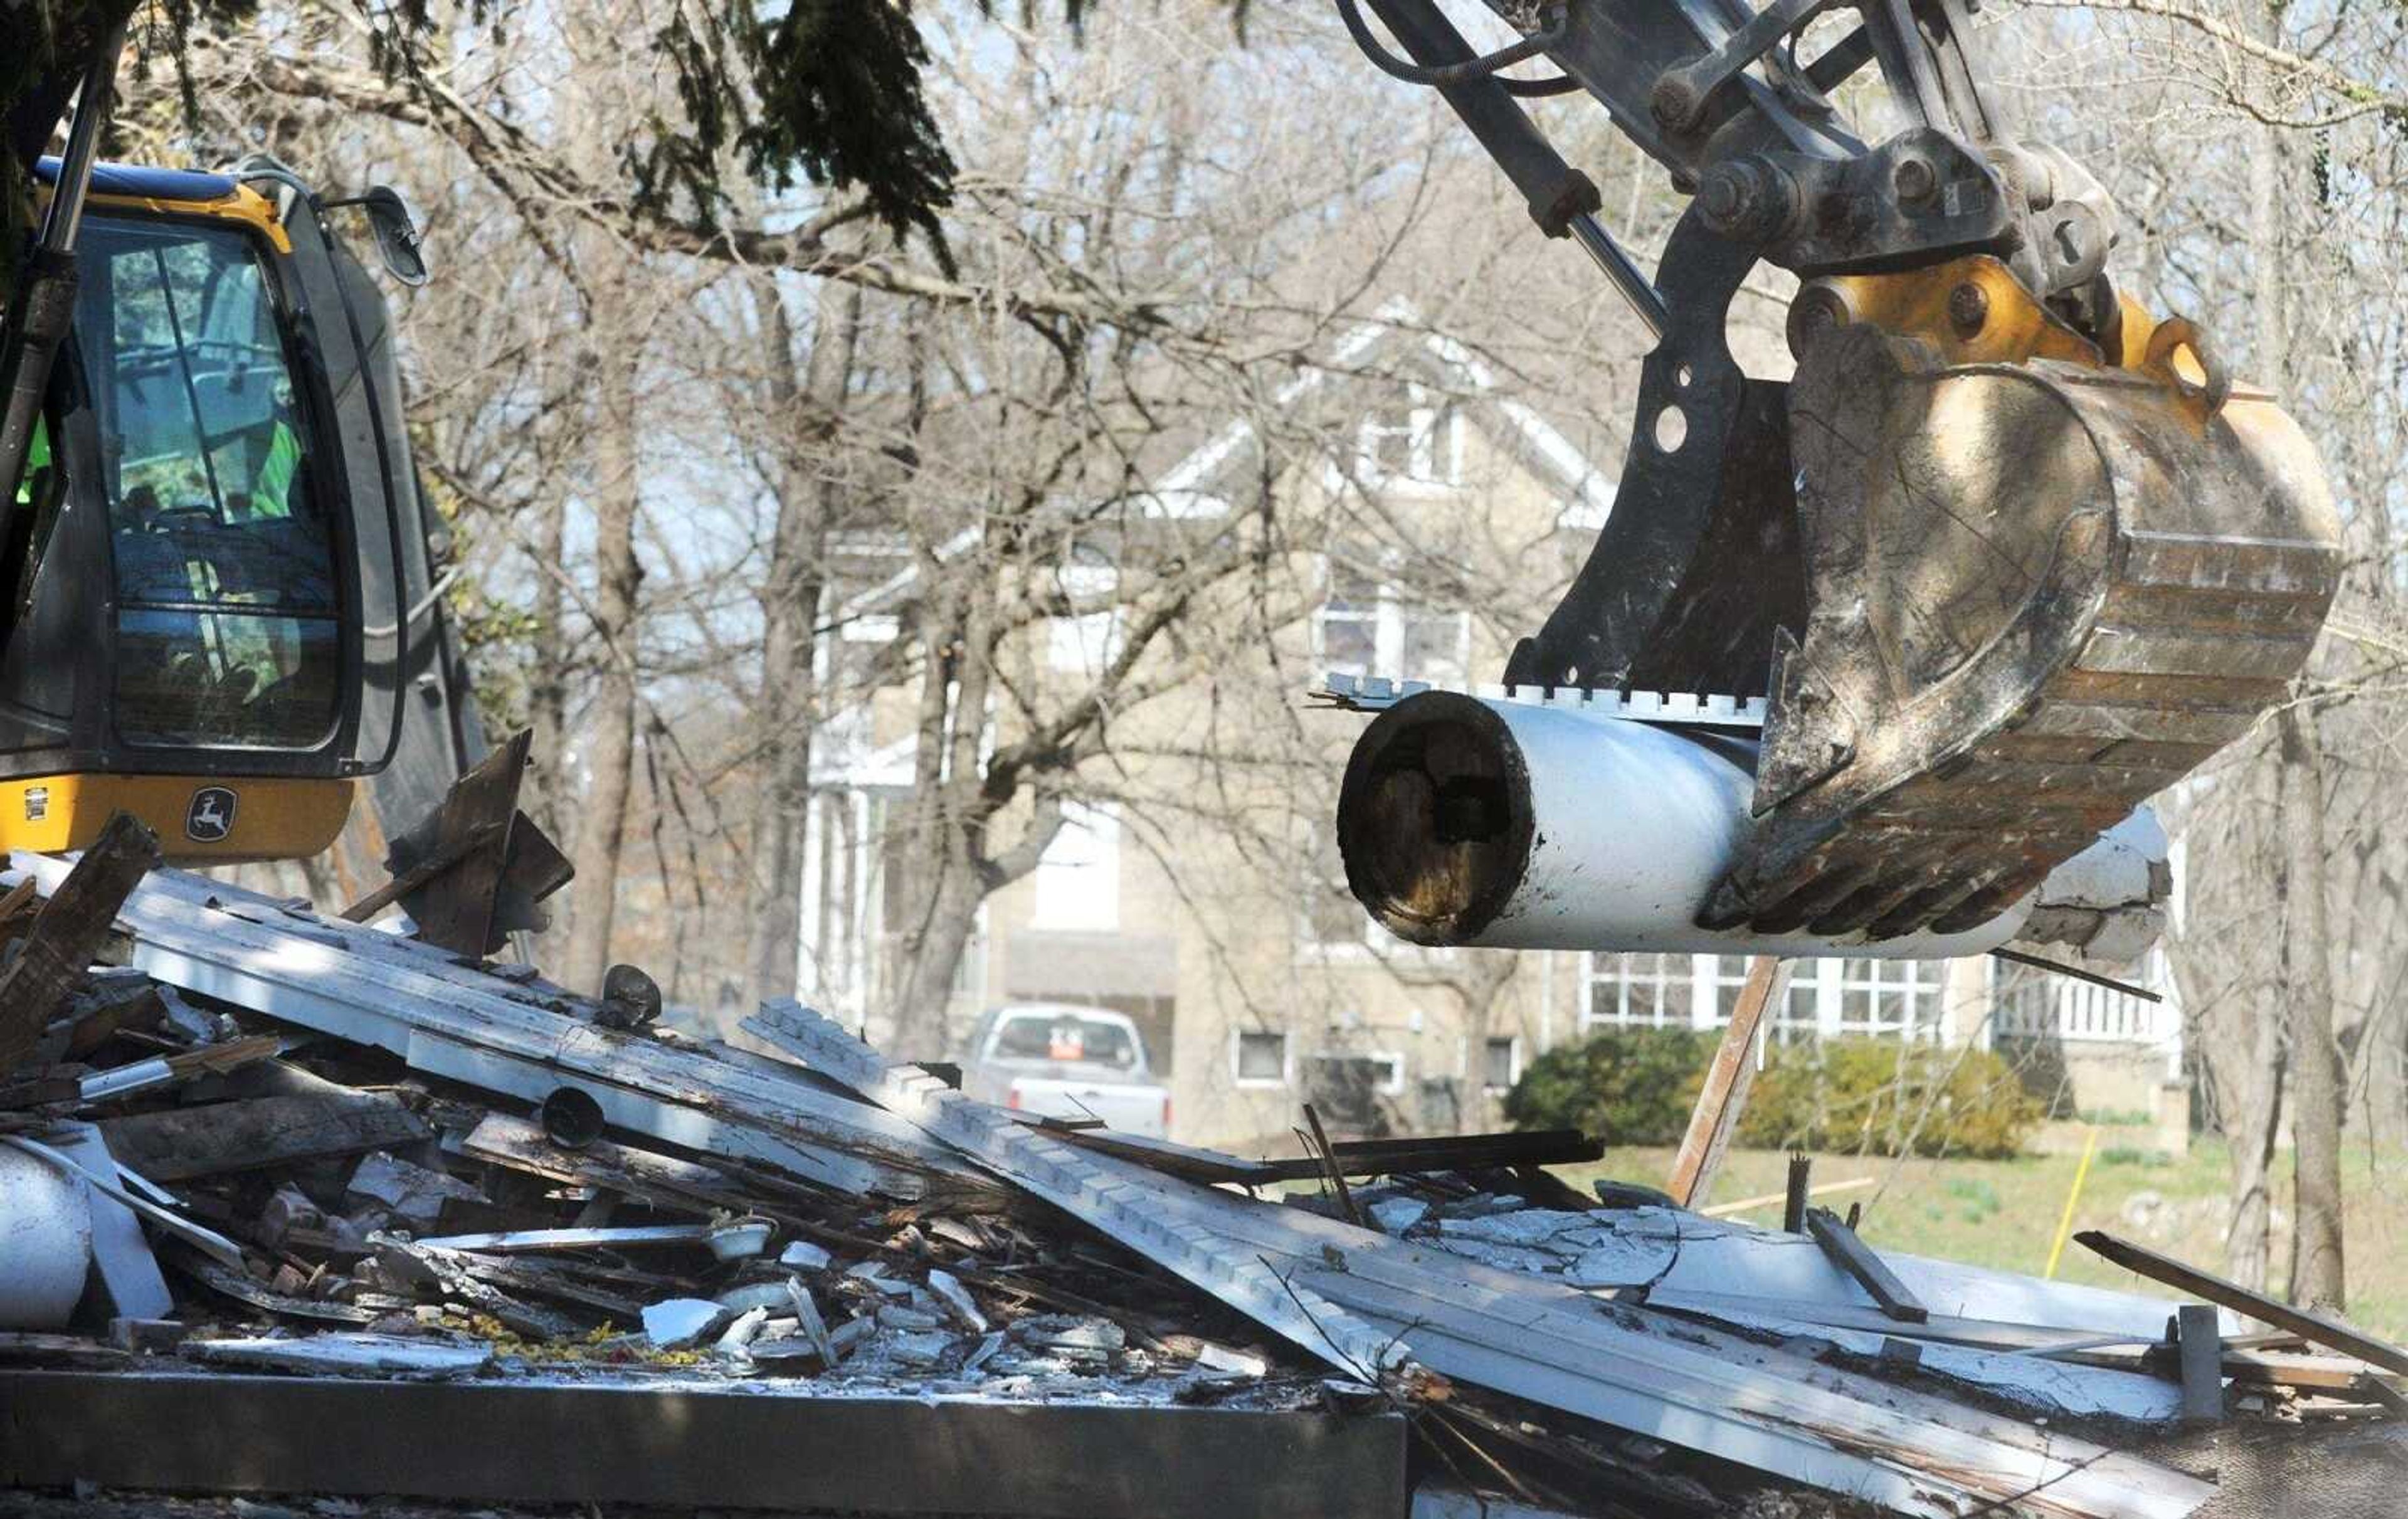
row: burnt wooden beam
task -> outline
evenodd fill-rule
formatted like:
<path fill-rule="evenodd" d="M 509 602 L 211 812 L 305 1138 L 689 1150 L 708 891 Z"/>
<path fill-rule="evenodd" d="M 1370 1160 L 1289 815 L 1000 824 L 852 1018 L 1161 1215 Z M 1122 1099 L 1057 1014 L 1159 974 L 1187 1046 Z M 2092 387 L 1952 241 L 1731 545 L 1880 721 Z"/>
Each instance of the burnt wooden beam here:
<path fill-rule="evenodd" d="M 1788 1157 L 1786 1182 L 1784 1202 L 1784 1231 L 1794 1235 L 1805 1233 L 1805 1218 L 1811 1194 L 1812 1157 L 1801 1152 L 1794 1152 Z"/>
<path fill-rule="evenodd" d="M 378 1094 L 346 1093 L 338 1095 L 273 1096 L 165 1110 L 106 1120 L 98 1125 L 112 1154 L 120 1163 L 154 1181 L 173 1182 L 397 1147 L 431 1138 L 432 1128 L 396 1098 Z"/>
<path fill-rule="evenodd" d="M 2392 1372 L 2408 1375 L 2408 1351 L 2372 1337 L 2342 1321 L 2293 1306 L 2127 1240 L 2093 1229 L 2075 1236 L 2079 1242 L 2110 1261 L 2153 1280 L 2294 1333 L 2310 1341 L 2344 1352 Z"/>
<path fill-rule="evenodd" d="M 796 1197 L 765 1196 L 762 1183 L 768 1179 L 748 1173 L 740 1176 L 704 1164 L 597 1139 L 574 1152 L 552 1143 L 538 1125 L 503 1113 L 490 1113 L 463 1139 L 463 1153 L 480 1161 L 561 1183 L 592 1187 L 635 1198 L 654 1207 L 706 1217 L 716 1211 L 760 1213 L 792 1225 L 813 1212 Z"/>
<path fill-rule="evenodd" d="M 1850 1226 L 1828 1210 L 1809 1208 L 1804 1218 L 1809 1232 L 1829 1259 L 1853 1278 L 1871 1296 L 1885 1316 L 1901 1323 L 1928 1323 L 1929 1312 L 1875 1253 L 1863 1242 Z"/>
<path fill-rule="evenodd" d="M 103 945 L 119 910 L 133 889 L 162 858 L 158 839 L 151 830 L 130 813 L 116 812 L 36 914 L 12 964 L 0 976 L 0 1073 L 10 1072 L 24 1061 L 51 1022 L 64 1014 Z"/>
<path fill-rule="evenodd" d="M 1604 1143 L 1573 1129 L 1479 1135 L 1422 1137 L 1399 1139 L 1332 1141 L 1329 1157 L 1347 1177 L 1514 1168 L 1531 1166 L 1584 1163 L 1602 1158 Z M 1316 1156 L 1257 1159 L 1097 1127 L 1064 1127 L 1024 1114 L 1021 1121 L 1080 1147 L 1108 1153 L 1187 1180 L 1253 1185 L 1319 1179 L 1325 1164 Z M 1588 1206 L 1585 1199 L 1566 1206 Z"/>
<path fill-rule="evenodd" d="M 1362 1226 L 1365 1221 L 1347 1186 L 1342 1168 L 1336 1160 L 1324 1127 L 1312 1104 L 1305 1103 L 1302 1110 L 1327 1182 L 1333 1187 L 1341 1216 L 1357 1226 Z"/>
<path fill-rule="evenodd" d="M 569 862 L 516 803 L 531 751 L 532 730 L 520 730 L 453 783 L 440 803 L 415 824 L 394 838 L 387 866 L 394 879 L 342 911 L 344 920 L 364 923 L 397 901 L 410 914 L 418 939 L 478 960 L 498 949 L 510 931 L 541 926 L 545 919 L 535 905 L 574 876 Z"/>

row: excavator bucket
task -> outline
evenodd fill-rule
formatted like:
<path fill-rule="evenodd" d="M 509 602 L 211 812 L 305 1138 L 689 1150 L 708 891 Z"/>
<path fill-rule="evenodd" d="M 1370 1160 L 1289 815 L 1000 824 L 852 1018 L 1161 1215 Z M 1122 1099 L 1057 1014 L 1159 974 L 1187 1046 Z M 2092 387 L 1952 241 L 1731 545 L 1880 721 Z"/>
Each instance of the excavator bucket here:
<path fill-rule="evenodd" d="M 2229 385 L 2188 322 L 2154 324 L 2133 308 L 2122 331 L 2123 365 L 2083 354 L 1971 363 L 1871 322 L 1830 324 L 1808 339 L 1786 401 L 1808 609 L 1801 636 L 1776 631 L 1769 708 L 1753 802 L 1756 824 L 1699 919 L 1705 926 L 1889 938 L 1928 928 L 1949 933 L 1989 920 L 2156 793 L 2243 733 L 2302 666 L 2338 584 L 2338 519 L 2313 447 L 2269 394 Z"/>
<path fill-rule="evenodd" d="M 1664 881 L 1584 875 L 1566 821 L 1633 746 L 1570 739 L 1598 710 L 1698 733 L 1670 711 L 1765 712 L 1760 743 L 1704 733 L 1755 762 L 1746 818 L 1723 767 L 1685 837 L 1714 857 L 1692 927 L 1849 946 L 1984 925 L 2269 709 L 2304 662 L 2339 581 L 2338 521 L 2313 449 L 2268 394 L 2231 386 L 2200 333 L 2121 298 L 2107 270 L 2120 220 L 2105 187 L 2069 153 L 2024 136 L 1984 98 L 1971 49 L 1971 0 L 1857 7 L 1857 27 L 1804 56 L 1822 1 L 1574 0 L 1513 9 L 1519 42 L 1477 55 L 1434 0 L 1365 0 L 1411 57 L 1393 56 L 1340 0 L 1349 34 L 1384 73 L 1437 90 L 1522 193 L 1540 230 L 1576 241 L 1652 335 L 1614 508 L 1565 597 L 1506 662 L 1504 696 L 1472 701 L 1455 729 L 1498 774 L 1432 748 L 1450 704 L 1399 702 L 1367 732 L 1348 781 L 1359 803 L 1376 781 L 1398 809 L 1340 806 L 1351 878 L 1369 907 L 1413 925 L 1377 881 L 1455 882 L 1433 897 L 1489 913 L 1428 915 L 1424 939 L 1579 947 L 1529 926 L 1563 915 L 1541 896 L 1590 893 L 1658 908 Z M 1519 99 L 1582 90 L 1691 198 L 1649 277 L 1600 220 L 1602 193 L 1550 145 Z M 1727 311 L 1752 269 L 1769 263 L 1803 280 L 1788 314 L 1798 374 L 1786 384 L 1744 375 L 1728 351 Z M 1876 141 L 1846 122 L 1840 87 L 1877 62 L 1891 133 Z M 1556 827 L 1542 839 L 1535 823 L 1539 782 L 1555 785 Z M 1502 71 L 1542 52 L 1562 76 L 1533 80 Z M 1656 779 L 1681 767 L 1671 751 L 1633 772 Z"/>

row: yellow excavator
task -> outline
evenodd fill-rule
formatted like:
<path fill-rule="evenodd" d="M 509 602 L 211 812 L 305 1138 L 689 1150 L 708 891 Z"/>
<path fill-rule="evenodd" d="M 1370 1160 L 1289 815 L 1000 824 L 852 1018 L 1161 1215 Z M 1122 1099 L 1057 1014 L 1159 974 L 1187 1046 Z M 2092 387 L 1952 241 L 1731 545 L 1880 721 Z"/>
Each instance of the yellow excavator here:
<path fill-rule="evenodd" d="M 82 66 L 36 89 L 9 122 L 33 233 L 14 268 L 0 341 L 0 848 L 79 849 L 119 810 L 150 824 L 169 859 L 206 863 L 304 858 L 327 848 L 344 825 L 362 778 L 390 774 L 389 815 L 417 817 L 482 746 L 437 594 L 442 529 L 420 494 L 408 446 L 389 317 L 374 280 L 336 232 L 338 212 L 363 213 L 390 275 L 410 284 L 427 277 L 411 212 L 392 189 L 330 201 L 271 159 L 251 159 L 222 175 L 97 163 L 124 26 L 94 36 Z M 63 152 L 42 156 L 73 89 L 76 103 Z"/>

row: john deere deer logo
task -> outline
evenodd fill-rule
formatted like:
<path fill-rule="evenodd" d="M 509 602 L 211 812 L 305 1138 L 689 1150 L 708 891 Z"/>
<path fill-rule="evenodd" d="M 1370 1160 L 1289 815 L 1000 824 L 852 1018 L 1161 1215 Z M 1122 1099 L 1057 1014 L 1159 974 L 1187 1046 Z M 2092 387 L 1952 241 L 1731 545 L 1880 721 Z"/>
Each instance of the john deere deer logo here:
<path fill-rule="evenodd" d="M 205 785 L 194 792 L 188 807 L 185 824 L 186 836 L 194 842 L 210 843 L 222 841 L 229 835 L 235 820 L 237 803 L 236 795 L 231 788 Z"/>

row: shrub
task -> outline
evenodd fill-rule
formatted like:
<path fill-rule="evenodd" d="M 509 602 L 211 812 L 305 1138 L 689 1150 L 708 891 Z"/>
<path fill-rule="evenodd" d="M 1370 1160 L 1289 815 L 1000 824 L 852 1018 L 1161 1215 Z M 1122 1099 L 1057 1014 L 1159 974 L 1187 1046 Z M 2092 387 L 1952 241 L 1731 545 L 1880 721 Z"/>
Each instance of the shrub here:
<path fill-rule="evenodd" d="M 1738 1142 L 1754 1147 L 1896 1154 L 1908 1150 L 1916 1154 L 2001 1158 L 2013 1156 L 2043 1115 L 2042 1105 L 2024 1091 L 2012 1068 L 1994 1053 L 1870 1039 L 1843 1039 L 1775 1048 L 1754 1085 L 1737 1128 Z"/>
<path fill-rule="evenodd" d="M 1505 1099 L 1504 1111 L 1508 1121 L 1522 1129 L 1574 1127 L 1615 1146 L 1676 1144 L 1684 1133 L 1715 1044 L 1715 1037 L 1689 1029 L 1603 1029 L 1576 1043 L 1558 1046 L 1532 1062 Z"/>
<path fill-rule="evenodd" d="M 2171 1165 L 2171 1159 L 2163 1152 L 2144 1150 L 2131 1146 L 2114 1146 L 2099 1153 L 2098 1163 L 2103 1167 L 2115 1167 L 2131 1166 L 2148 1168 Z"/>
<path fill-rule="evenodd" d="M 2002 1202 L 1996 1189 L 1988 1181 L 1979 1178 L 1959 1178 L 1949 1181 L 1945 1189 L 1947 1195 L 1967 1204 L 1962 1215 L 1967 1223 L 1979 1223 L 2002 1210 Z"/>

